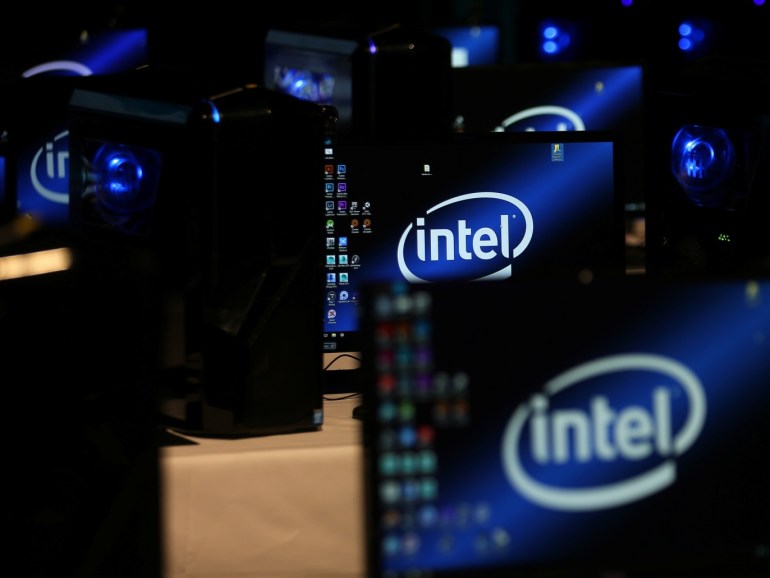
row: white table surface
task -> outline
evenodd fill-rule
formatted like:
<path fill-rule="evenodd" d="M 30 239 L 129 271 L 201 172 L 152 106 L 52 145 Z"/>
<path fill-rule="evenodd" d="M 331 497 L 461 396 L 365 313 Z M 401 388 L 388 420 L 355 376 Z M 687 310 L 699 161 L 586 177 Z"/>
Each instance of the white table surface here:
<path fill-rule="evenodd" d="M 363 578 L 364 558 L 361 422 L 352 418 L 353 407 L 361 402 L 360 397 L 342 400 L 343 394 L 329 394 L 324 404 L 324 424 L 320 431 L 235 439 L 188 438 L 197 445 L 177 445 L 162 447 L 160 456 L 164 567 L 164 578 Z"/>

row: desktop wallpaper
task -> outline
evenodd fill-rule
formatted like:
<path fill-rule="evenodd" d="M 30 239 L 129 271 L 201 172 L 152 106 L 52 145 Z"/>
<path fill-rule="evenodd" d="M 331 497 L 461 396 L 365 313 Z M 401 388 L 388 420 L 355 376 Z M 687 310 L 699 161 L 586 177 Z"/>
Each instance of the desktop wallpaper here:
<path fill-rule="evenodd" d="M 520 283 L 512 289 L 492 283 L 463 286 L 398 286 L 370 295 L 368 361 L 365 395 L 376 418 L 365 424 L 370 481 L 368 499 L 375 517 L 372 548 L 382 568 L 397 572 L 430 567 L 437 577 L 470 566 L 484 576 L 502 576 L 529 568 L 608 570 L 650 573 L 689 568 L 739 573 L 768 567 L 761 553 L 768 543 L 767 496 L 768 470 L 759 456 L 769 439 L 762 408 L 768 397 L 762 383 L 770 362 L 762 336 L 770 311 L 761 296 L 768 282 L 745 282 L 658 284 L 638 278 L 620 283 Z"/>

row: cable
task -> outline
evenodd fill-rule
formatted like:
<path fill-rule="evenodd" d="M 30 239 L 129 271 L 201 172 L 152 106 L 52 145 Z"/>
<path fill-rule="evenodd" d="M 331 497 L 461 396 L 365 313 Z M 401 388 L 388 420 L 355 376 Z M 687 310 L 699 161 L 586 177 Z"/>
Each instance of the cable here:
<path fill-rule="evenodd" d="M 361 361 L 360 357 L 347 353 L 342 353 L 334 358 L 325 366 L 323 368 L 324 371 L 328 370 L 329 368 L 340 360 L 346 357 L 354 360 L 359 362 Z"/>
<path fill-rule="evenodd" d="M 360 393 L 351 393 L 349 394 L 345 394 L 338 397 L 330 397 L 326 395 L 322 397 L 324 401 L 340 401 L 349 399 L 357 397 L 363 395 Z"/>

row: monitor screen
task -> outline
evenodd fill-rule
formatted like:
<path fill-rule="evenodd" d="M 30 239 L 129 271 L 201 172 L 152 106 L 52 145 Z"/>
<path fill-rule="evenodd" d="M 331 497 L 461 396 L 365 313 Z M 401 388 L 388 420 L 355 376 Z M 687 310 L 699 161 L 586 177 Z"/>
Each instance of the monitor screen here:
<path fill-rule="evenodd" d="M 67 107 L 71 91 L 84 78 L 126 73 L 148 62 L 148 39 L 146 29 L 106 30 L 95 34 L 75 49 L 28 68 L 11 89 L 15 115 L 7 122 L 10 126 L 9 137 L 15 152 L 14 176 L 13 199 L 17 213 L 32 214 L 44 225 L 57 227 L 68 226 L 70 221 L 69 197 L 70 171 L 69 129 Z"/>
<path fill-rule="evenodd" d="M 61 76 L 88 76 L 96 74 L 110 74 L 133 69 L 147 64 L 149 55 L 148 48 L 148 30 L 144 28 L 124 28 L 98 31 L 91 35 L 84 35 L 76 47 L 61 54 L 55 54 L 51 59 L 38 63 L 22 72 L 24 78 L 40 75 Z"/>
<path fill-rule="evenodd" d="M 628 276 L 622 280 L 590 283 L 522 282 L 507 287 L 495 283 L 424 285 L 392 284 L 366 294 L 364 369 L 364 459 L 368 577 L 404 578 L 409 576 L 502 578 L 711 577 L 755 578 L 770 575 L 770 471 L 764 457 L 770 438 L 768 373 L 770 369 L 770 281 L 734 279 L 717 282 L 659 282 L 647 276 Z"/>
<path fill-rule="evenodd" d="M 0 221 L 5 222 L 14 214 L 7 195 L 7 171 L 6 167 L 7 163 L 7 152 L 4 147 L 0 147 Z"/>
<path fill-rule="evenodd" d="M 490 280 L 504 282 L 529 277 L 556 278 L 624 276 L 625 266 L 620 145 L 609 132 L 540 132 L 530 133 L 504 133 L 421 135 L 364 138 L 343 135 L 326 149 L 320 237 L 324 252 L 323 333 L 324 363 L 327 384 L 341 380 L 347 391 L 356 391 L 355 373 L 334 371 L 357 361 L 361 340 L 359 317 L 360 292 L 365 283 L 400 280 L 415 284 L 460 280 L 467 282 Z"/>
<path fill-rule="evenodd" d="M 494 66 L 481 66 L 453 69 L 453 109 L 455 130 L 464 132 L 553 130 L 558 131 L 607 130 L 619 132 L 624 142 L 625 204 L 637 205 L 645 201 L 644 178 L 644 142 L 645 68 L 639 63 L 614 63 L 570 62 L 558 63 L 505 64 Z"/>
<path fill-rule="evenodd" d="M 500 59 L 500 28 L 496 25 L 487 24 L 487 25 L 444 26 L 431 28 L 432 32 L 450 41 L 452 48 L 452 56 L 451 61 L 452 67 L 460 67 L 498 64 Z"/>

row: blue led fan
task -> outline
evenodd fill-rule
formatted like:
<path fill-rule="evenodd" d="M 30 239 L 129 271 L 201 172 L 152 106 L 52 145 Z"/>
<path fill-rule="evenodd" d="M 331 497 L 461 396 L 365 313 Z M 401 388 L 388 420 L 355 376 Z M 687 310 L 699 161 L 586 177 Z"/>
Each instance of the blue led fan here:
<path fill-rule="evenodd" d="M 734 173 L 736 161 L 734 145 L 728 135 L 723 129 L 696 125 L 686 125 L 679 130 L 672 141 L 671 158 L 671 169 L 674 176 L 681 186 L 689 199 L 698 206 L 707 207 L 717 207 L 725 201 L 725 190 L 721 185 Z"/>
<path fill-rule="evenodd" d="M 158 151 L 145 148 L 110 142 L 100 143 L 87 164 L 88 182 L 83 199 L 90 204 L 92 211 L 105 224 L 128 233 L 145 233 L 149 230 L 151 213 L 157 196 L 161 159 Z"/>

